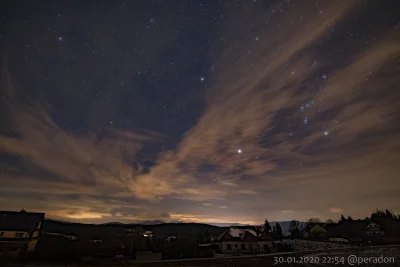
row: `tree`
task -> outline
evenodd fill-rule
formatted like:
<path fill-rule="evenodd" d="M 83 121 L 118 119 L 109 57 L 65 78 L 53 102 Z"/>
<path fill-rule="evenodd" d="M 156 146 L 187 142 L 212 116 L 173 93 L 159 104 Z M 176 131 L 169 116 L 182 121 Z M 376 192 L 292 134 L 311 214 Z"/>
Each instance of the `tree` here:
<path fill-rule="evenodd" d="M 331 219 L 327 219 L 326 222 L 328 224 L 332 224 L 335 222 Z"/>
<path fill-rule="evenodd" d="M 339 221 L 341 223 L 347 221 L 345 217 L 343 216 L 345 215 L 341 215 L 341 217 Z"/>
<path fill-rule="evenodd" d="M 295 220 L 292 220 L 290 223 L 289 227 L 289 231 L 291 232 L 295 230 L 296 228 L 299 229 L 299 222 Z"/>
<path fill-rule="evenodd" d="M 352 217 L 348 216 L 348 220 L 347 218 L 348 221 L 353 221 Z"/>
<path fill-rule="evenodd" d="M 273 226 L 272 229 L 272 235 L 276 237 L 277 237 L 277 234 L 275 226 Z"/>
<path fill-rule="evenodd" d="M 308 221 L 308 222 L 313 223 L 317 223 L 321 222 L 319 218 L 315 217 L 311 217 Z"/>
<path fill-rule="evenodd" d="M 271 227 L 268 220 L 266 219 L 264 223 L 264 232 L 269 233 L 271 231 Z"/>
<path fill-rule="evenodd" d="M 280 238 L 281 239 L 283 237 L 283 233 L 281 225 L 277 222 L 275 227 L 276 231 L 276 236 Z"/>
<path fill-rule="evenodd" d="M 392 212 L 387 209 L 385 211 L 385 217 L 392 219 L 394 218 L 393 213 L 394 212 Z"/>

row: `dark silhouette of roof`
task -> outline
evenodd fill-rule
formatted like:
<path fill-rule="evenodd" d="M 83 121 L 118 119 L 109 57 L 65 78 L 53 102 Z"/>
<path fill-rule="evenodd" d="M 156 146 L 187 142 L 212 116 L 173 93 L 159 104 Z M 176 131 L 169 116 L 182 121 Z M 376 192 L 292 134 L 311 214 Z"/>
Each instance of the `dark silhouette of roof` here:
<path fill-rule="evenodd" d="M 17 231 L 26 232 L 33 233 L 39 223 L 44 220 L 45 213 L 35 213 L 27 212 L 22 210 L 21 212 L 5 211 L 0 211 L 0 231 Z"/>

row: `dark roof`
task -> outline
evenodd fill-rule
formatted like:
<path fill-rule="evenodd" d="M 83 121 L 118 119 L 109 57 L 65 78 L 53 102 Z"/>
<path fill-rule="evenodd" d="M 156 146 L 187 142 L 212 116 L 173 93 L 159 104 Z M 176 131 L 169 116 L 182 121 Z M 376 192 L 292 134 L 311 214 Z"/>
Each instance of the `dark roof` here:
<path fill-rule="evenodd" d="M 44 220 L 45 213 L 38 213 L 24 212 L 0 211 L 0 231 L 20 231 L 32 233 L 37 226 L 39 222 Z"/>

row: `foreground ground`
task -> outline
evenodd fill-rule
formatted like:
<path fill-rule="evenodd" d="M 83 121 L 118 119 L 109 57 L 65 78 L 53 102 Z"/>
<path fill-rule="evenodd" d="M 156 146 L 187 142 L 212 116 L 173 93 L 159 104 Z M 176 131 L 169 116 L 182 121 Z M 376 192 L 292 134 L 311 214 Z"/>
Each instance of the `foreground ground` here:
<path fill-rule="evenodd" d="M 170 261 L 148 262 L 123 261 L 119 262 L 108 261 L 88 262 L 79 265 L 90 267 L 100 266 L 117 267 L 121 266 L 144 267 L 159 267 L 163 266 L 178 267 L 182 266 L 197 267 L 201 266 L 210 267 L 243 267 L 286 266 L 308 267 L 313 266 L 364 266 L 368 267 L 377 266 L 400 266 L 400 246 L 377 247 L 349 248 L 344 250 L 328 251 L 323 251 L 288 253 L 268 255 L 229 257 L 222 258 L 202 259 L 180 260 Z M 391 261 L 387 263 L 359 263 L 349 262 L 349 255 L 364 259 L 367 258 L 371 261 L 375 258 L 384 258 Z M 64 266 L 62 265 L 47 265 L 43 264 L 29 265 L 18 265 L 6 265 L 15 267 L 20 266 L 29 267 L 49 266 Z M 67 266 L 74 267 L 72 264 Z"/>

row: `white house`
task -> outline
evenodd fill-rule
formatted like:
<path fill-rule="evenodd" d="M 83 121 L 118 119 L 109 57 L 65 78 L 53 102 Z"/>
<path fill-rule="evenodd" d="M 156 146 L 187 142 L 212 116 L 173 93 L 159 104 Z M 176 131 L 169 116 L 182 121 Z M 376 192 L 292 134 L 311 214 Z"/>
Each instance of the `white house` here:
<path fill-rule="evenodd" d="M 251 229 L 240 229 L 231 227 L 231 228 L 222 233 L 217 239 L 219 246 L 219 251 L 226 254 L 249 253 L 264 253 L 272 249 L 272 237 L 266 234 L 261 235 L 257 235 L 255 231 Z"/>
<path fill-rule="evenodd" d="M 366 226 L 365 231 L 368 236 L 384 236 L 385 234 L 385 232 L 383 231 L 378 223 L 372 221 Z"/>

